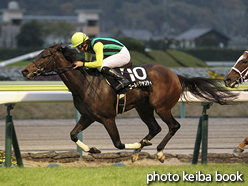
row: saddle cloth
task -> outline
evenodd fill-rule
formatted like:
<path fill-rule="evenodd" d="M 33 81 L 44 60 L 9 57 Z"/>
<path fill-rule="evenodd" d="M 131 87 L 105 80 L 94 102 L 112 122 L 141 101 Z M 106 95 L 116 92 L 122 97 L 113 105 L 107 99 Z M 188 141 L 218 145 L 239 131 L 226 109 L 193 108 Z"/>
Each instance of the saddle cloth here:
<path fill-rule="evenodd" d="M 115 88 L 119 83 L 112 77 L 105 74 L 103 74 L 109 84 L 113 87 L 117 93 L 124 93 L 129 91 L 135 88 L 154 85 L 153 84 L 145 68 L 141 66 L 132 65 L 127 67 L 121 68 L 123 67 L 118 68 L 114 68 L 117 72 L 121 74 L 130 81 L 130 84 L 122 89 L 119 90 L 119 91 L 115 89 Z"/>
<path fill-rule="evenodd" d="M 149 76 L 149 75 L 144 67 L 132 65 L 129 65 L 129 66 L 121 68 L 115 68 L 116 71 L 121 74 L 130 81 L 130 84 L 122 89 L 118 90 L 115 89 L 115 88 L 119 83 L 112 77 L 105 74 L 103 74 L 106 79 L 106 81 L 114 88 L 117 93 L 116 113 L 116 115 L 121 114 L 125 111 L 126 101 L 126 92 L 127 92 L 135 88 L 153 85 L 153 84 Z"/>

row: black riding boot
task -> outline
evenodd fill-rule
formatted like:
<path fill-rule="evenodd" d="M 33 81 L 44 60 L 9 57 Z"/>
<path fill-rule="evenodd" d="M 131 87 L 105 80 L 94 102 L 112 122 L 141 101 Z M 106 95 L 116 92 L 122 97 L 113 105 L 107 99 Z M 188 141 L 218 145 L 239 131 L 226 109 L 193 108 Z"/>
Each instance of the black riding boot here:
<path fill-rule="evenodd" d="M 123 76 L 117 72 L 113 69 L 108 67 L 102 67 L 101 72 L 102 72 L 111 76 L 116 79 L 119 83 L 120 84 L 116 86 L 116 90 L 121 90 L 119 89 L 123 88 L 129 84 L 129 80 L 127 79 Z"/>

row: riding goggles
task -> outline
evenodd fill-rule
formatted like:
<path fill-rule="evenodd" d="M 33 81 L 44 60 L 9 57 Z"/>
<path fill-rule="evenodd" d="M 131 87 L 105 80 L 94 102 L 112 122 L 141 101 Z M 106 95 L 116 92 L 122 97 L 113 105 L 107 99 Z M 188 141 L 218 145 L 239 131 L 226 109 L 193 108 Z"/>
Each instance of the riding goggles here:
<path fill-rule="evenodd" d="M 81 44 L 75 47 L 75 48 L 79 54 L 80 52 L 81 54 L 82 45 Z"/>
<path fill-rule="evenodd" d="M 81 53 L 81 49 L 83 48 L 86 53 L 86 49 L 87 45 L 83 45 L 83 43 L 75 47 L 78 52 Z"/>

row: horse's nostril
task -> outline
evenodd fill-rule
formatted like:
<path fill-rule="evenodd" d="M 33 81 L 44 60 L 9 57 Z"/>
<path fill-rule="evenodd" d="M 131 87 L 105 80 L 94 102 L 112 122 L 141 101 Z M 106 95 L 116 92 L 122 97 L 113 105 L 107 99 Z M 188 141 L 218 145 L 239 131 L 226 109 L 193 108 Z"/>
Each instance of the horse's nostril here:
<path fill-rule="evenodd" d="M 231 87 L 231 78 L 225 78 L 224 81 L 226 87 Z"/>
<path fill-rule="evenodd" d="M 225 77 L 224 82 L 227 82 L 231 80 L 230 78 L 226 78 Z"/>
<path fill-rule="evenodd" d="M 24 76 L 25 76 L 30 72 L 26 69 L 22 70 L 23 77 Z"/>

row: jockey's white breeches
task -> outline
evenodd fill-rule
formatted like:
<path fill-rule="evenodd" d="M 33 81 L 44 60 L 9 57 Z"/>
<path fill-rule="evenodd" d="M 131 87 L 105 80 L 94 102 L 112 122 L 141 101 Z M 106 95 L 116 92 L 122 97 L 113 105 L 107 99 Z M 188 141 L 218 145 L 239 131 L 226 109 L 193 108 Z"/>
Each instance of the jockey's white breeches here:
<path fill-rule="evenodd" d="M 103 62 L 102 66 L 97 68 L 100 72 L 102 67 L 106 66 L 110 68 L 120 67 L 125 65 L 130 62 L 130 54 L 127 48 L 124 46 L 119 53 L 112 55 L 104 59 Z"/>

